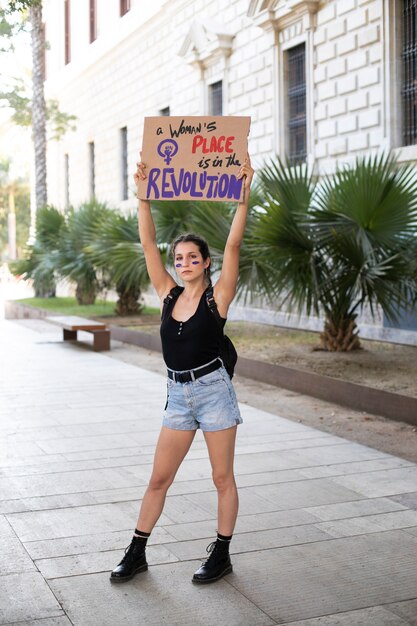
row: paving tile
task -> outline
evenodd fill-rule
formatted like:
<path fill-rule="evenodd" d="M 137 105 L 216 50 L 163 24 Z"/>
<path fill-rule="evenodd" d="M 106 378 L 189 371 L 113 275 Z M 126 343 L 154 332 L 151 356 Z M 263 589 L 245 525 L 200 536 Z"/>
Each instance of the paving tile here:
<path fill-rule="evenodd" d="M 63 616 L 63 612 L 60 605 L 40 573 L 36 572 L 25 572 L 23 573 L 10 574 L 1 577 L 0 592 L 0 624 L 6 624 L 12 622 L 18 622 L 30 620 L 32 624 L 37 619 Z"/>
<path fill-rule="evenodd" d="M 238 533 L 234 535 L 230 550 L 232 555 L 245 552 L 252 552 L 258 550 L 267 550 L 278 547 L 324 541 L 331 539 L 330 535 L 324 532 L 313 525 L 300 525 L 292 527 L 267 530 L 260 532 L 252 532 Z M 179 541 L 170 545 L 169 549 L 173 553 L 181 560 L 186 560 L 206 557 L 206 550 L 208 543 L 207 539 L 201 540 L 193 540 Z M 213 533 L 211 539 L 215 538 L 215 533 Z"/>
<path fill-rule="evenodd" d="M 281 626 L 409 626 L 409 622 L 395 615 L 384 607 L 372 607 L 372 608 L 356 610 L 343 613 L 335 613 L 331 615 L 326 615 L 316 618 L 291 622 L 287 622 Z"/>
<path fill-rule="evenodd" d="M 382 498 L 368 499 L 364 498 L 356 501 L 338 503 L 326 505 L 307 507 L 305 510 L 312 515 L 323 521 L 330 520 L 334 520 L 352 517 L 364 516 L 381 513 L 386 513 L 394 511 L 403 510 L 406 508 L 402 504 L 394 502 L 392 498 Z"/>
<path fill-rule="evenodd" d="M 39 619 L 27 621 L 22 622 L 22 621 L 17 622 L 9 623 L 3 626 L 72 626 L 70 620 L 65 616 L 60 617 L 42 619 Z"/>
<path fill-rule="evenodd" d="M 80 492 L 92 491 L 96 489 L 126 487 L 145 484 L 145 481 L 127 468 L 99 468 L 94 470 L 84 471 L 75 471 L 56 473 L 52 475 L 21 476 L 15 477 L 0 478 L 0 487 L 1 499 L 7 500 L 15 498 L 21 498 L 41 496 L 47 496 Z"/>
<path fill-rule="evenodd" d="M 417 538 L 410 541 L 403 531 L 388 531 L 357 537 L 331 540 L 237 555 L 234 556 L 234 577 L 231 583 L 249 599 L 279 623 L 283 623 L 385 604 L 394 601 L 408 600 L 415 597 L 417 586 L 417 570 L 416 566 Z"/>
<path fill-rule="evenodd" d="M 399 503 L 405 506 L 410 509 L 417 510 L 417 490 L 414 490 L 413 492 L 400 495 L 391 496 L 391 500 L 395 502 Z"/>
<path fill-rule="evenodd" d="M 5 517 L 1 514 L 0 519 L 0 548 L 1 560 L 0 577 L 9 574 L 37 570 L 24 547 L 18 539 L 15 533 Z M 1 612 L 1 604 L 0 609 Z"/>
<path fill-rule="evenodd" d="M 296 481 L 304 480 L 305 478 L 299 469 L 293 469 L 287 470 L 283 469 L 279 470 L 266 472 L 259 472 L 251 474 L 241 474 L 236 476 L 236 482 L 239 487 L 246 487 L 258 485 L 264 485 L 272 483 L 286 483 Z"/>
<path fill-rule="evenodd" d="M 272 529 L 276 528 L 302 525 L 316 522 L 317 518 L 300 509 L 289 511 L 278 511 L 248 515 L 239 514 L 235 530 L 235 534 Z M 188 523 L 189 524 L 176 524 L 164 526 L 164 530 L 180 541 L 185 540 L 204 538 L 209 538 L 215 536 L 217 525 L 217 521 L 214 515 L 213 519 L 209 521 Z"/>
<path fill-rule="evenodd" d="M 97 502 L 92 493 L 82 493 L 68 494 L 30 498 L 0 502 L 0 508 L 5 514 L 10 513 L 16 513 L 20 512 L 64 508 L 89 505 L 90 504 L 96 504 Z"/>
<path fill-rule="evenodd" d="M 417 626 L 417 599 L 401 602 L 386 605 L 385 608 L 401 618 L 403 618 L 409 626 Z"/>
<path fill-rule="evenodd" d="M 69 556 L 47 559 L 36 560 L 36 565 L 43 576 L 47 579 L 58 578 L 103 572 L 109 572 L 116 567 L 124 555 L 124 550 L 112 550 L 92 553 L 85 553 Z M 149 566 L 154 565 L 179 561 L 178 559 L 167 547 L 160 545 L 156 545 L 147 551 L 147 559 Z"/>
<path fill-rule="evenodd" d="M 24 544 L 27 551 L 33 560 L 48 559 L 65 556 L 70 556 L 95 552 L 102 552 L 112 550 L 117 550 L 122 552 L 130 543 L 133 532 L 133 528 L 128 530 L 109 532 L 102 532 L 94 534 L 82 535 L 35 541 L 29 541 Z M 165 544 L 176 541 L 166 529 L 156 526 L 152 532 L 151 536 L 148 541 L 148 546 Z"/>
<path fill-rule="evenodd" d="M 50 584 L 57 597 L 65 605 L 69 618 L 74 626 L 100 626 L 119 623 L 122 615 L 124 624 L 143 624 L 147 626 L 160 626 L 165 623 L 171 626 L 217 626 L 222 623 L 232 626 L 247 624 L 251 626 L 272 626 L 275 622 L 267 616 L 226 581 L 233 579 L 233 574 L 213 585 L 202 586 L 194 585 L 189 581 L 199 562 L 189 562 L 154 566 L 125 585 L 110 585 L 107 574 L 97 574 L 52 580 Z M 104 604 L 103 597 L 107 600 Z"/>
<path fill-rule="evenodd" d="M 21 543 L 14 534 L 7 537 L 5 536 L 0 537 L 1 570 L 0 573 L 0 587 L 2 578 L 2 577 L 9 574 L 36 570 L 36 567 Z"/>
<path fill-rule="evenodd" d="M 346 442 L 342 440 L 336 440 L 336 438 L 330 438 L 327 436 L 321 436 L 318 432 L 315 438 L 310 437 L 306 438 L 290 439 L 285 439 L 259 443 L 248 443 L 241 442 L 237 449 L 237 454 L 243 454 L 259 452 L 266 452 L 286 450 L 297 449 L 313 448 L 317 446 L 325 446 L 342 445 Z"/>
<path fill-rule="evenodd" d="M 260 513 L 278 510 L 276 504 L 271 502 L 259 495 L 258 495 L 260 487 L 251 487 L 247 488 L 241 488 L 239 491 L 239 509 L 241 514 L 246 515 L 254 513 Z M 187 497 L 193 505 L 200 506 L 209 512 L 209 516 L 213 517 L 213 518 L 217 516 L 217 492 L 212 491 L 210 492 L 189 494 Z"/>
<path fill-rule="evenodd" d="M 336 476 L 339 475 L 354 474 L 385 469 L 389 469 L 412 466 L 414 464 L 406 460 L 391 456 L 387 456 L 387 458 L 380 458 L 373 460 L 326 465 L 303 468 L 299 470 L 300 474 L 306 478 L 316 478 Z"/>
<path fill-rule="evenodd" d="M 136 521 L 138 513 L 138 504 L 134 502 L 123 502 L 115 504 L 108 504 L 42 511 L 13 514 L 6 516 L 9 522 L 20 539 L 24 543 L 33 540 L 60 538 L 85 534 L 93 534 L 98 528 L 102 532 L 107 532 L 132 529 Z M 160 525 L 173 522 L 163 513 L 159 521 Z"/>
<path fill-rule="evenodd" d="M 204 520 L 210 519 L 211 515 L 209 508 L 204 506 L 204 499 L 200 505 L 194 502 L 192 498 L 193 494 L 189 496 L 173 496 L 167 497 L 164 508 L 164 514 L 173 522 L 179 523 Z M 217 500 L 217 491 L 216 493 L 216 502 Z"/>
<path fill-rule="evenodd" d="M 392 496 L 399 494 L 407 494 L 411 492 L 417 492 L 417 465 L 400 469 L 383 470 L 376 472 L 358 474 L 351 476 L 338 477 L 334 478 L 337 483 L 364 495 L 368 497 Z"/>
<path fill-rule="evenodd" d="M 315 480 L 309 480 L 287 483 L 283 483 L 267 485 L 261 485 L 254 487 L 246 488 L 241 491 L 251 494 L 255 494 L 267 501 L 277 510 L 291 509 L 296 508 L 305 508 L 313 505 L 326 504 L 337 502 L 343 502 L 361 499 L 360 495 L 335 483 L 328 479 L 319 479 Z"/>

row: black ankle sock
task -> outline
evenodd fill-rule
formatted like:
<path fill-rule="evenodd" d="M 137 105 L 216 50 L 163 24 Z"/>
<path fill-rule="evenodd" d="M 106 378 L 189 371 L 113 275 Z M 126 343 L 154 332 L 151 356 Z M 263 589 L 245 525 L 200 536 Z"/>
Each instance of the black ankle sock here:
<path fill-rule="evenodd" d="M 223 542 L 229 542 L 229 544 L 231 540 L 233 535 L 227 536 L 223 535 L 218 532 L 217 533 L 217 539 Z"/>
<path fill-rule="evenodd" d="M 143 544 L 146 546 L 147 541 L 151 533 L 147 533 L 139 530 L 140 529 L 135 529 L 134 536 L 135 540 L 136 539 L 142 540 Z"/>

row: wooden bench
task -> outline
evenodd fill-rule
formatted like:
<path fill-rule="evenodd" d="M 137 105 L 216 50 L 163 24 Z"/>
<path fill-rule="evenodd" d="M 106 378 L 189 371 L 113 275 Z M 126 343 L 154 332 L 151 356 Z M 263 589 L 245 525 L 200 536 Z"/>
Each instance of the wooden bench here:
<path fill-rule="evenodd" d="M 50 322 L 63 328 L 63 341 L 77 340 L 77 331 L 85 331 L 93 334 L 93 349 L 96 351 L 110 350 L 110 331 L 104 323 L 91 320 L 76 316 L 50 316 L 45 319 Z"/>

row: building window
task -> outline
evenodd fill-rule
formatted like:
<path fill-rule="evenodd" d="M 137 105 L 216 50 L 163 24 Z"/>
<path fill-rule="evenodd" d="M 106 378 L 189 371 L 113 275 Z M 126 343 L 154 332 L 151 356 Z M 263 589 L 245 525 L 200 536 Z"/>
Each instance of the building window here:
<path fill-rule="evenodd" d="M 90 43 L 95 41 L 97 37 L 97 9 L 96 0 L 89 0 L 89 9 L 90 31 Z"/>
<path fill-rule="evenodd" d="M 65 193 L 65 208 L 68 208 L 70 203 L 70 194 L 69 189 L 70 191 L 69 182 L 69 155 L 65 153 L 64 158 L 64 171 Z"/>
<path fill-rule="evenodd" d="M 128 146 L 127 127 L 120 128 L 121 146 L 121 174 L 122 200 L 128 200 Z"/>
<path fill-rule="evenodd" d="M 305 44 L 304 43 L 287 50 L 287 105 L 286 109 L 287 127 L 287 151 L 289 159 L 293 162 L 298 162 L 306 160 L 307 150 L 307 130 L 306 97 Z"/>
<path fill-rule="evenodd" d="M 168 106 L 161 109 L 160 108 L 159 115 L 162 116 L 170 116 L 170 107 Z"/>
<path fill-rule="evenodd" d="M 89 191 L 90 199 L 95 199 L 95 147 L 94 142 L 89 142 L 88 146 L 89 150 Z"/>
<path fill-rule="evenodd" d="M 402 10 L 403 14 L 402 21 L 402 74 L 403 78 L 402 91 L 403 123 L 402 133 L 403 145 L 411 145 L 417 143 L 417 8 L 415 0 L 403 0 L 402 5 Z"/>
<path fill-rule="evenodd" d="M 64 5 L 64 12 L 65 34 L 65 64 L 70 63 L 71 59 L 71 43 L 70 20 L 70 0 L 65 0 Z"/>
<path fill-rule="evenodd" d="M 222 81 L 218 81 L 209 85 L 209 114 L 214 116 L 218 115 L 222 115 L 223 111 L 223 92 Z"/>
<path fill-rule="evenodd" d="M 126 14 L 131 8 L 131 0 L 120 0 L 120 16 L 122 16 Z"/>

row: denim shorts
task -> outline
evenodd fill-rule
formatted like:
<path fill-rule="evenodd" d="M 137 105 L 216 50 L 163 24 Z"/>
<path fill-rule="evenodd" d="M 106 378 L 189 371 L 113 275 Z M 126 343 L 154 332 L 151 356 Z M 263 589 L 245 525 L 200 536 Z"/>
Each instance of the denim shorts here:
<path fill-rule="evenodd" d="M 195 430 L 199 428 L 205 432 L 212 432 L 227 429 L 243 422 L 238 405 L 234 389 L 227 371 L 223 366 L 216 370 L 197 379 L 186 383 L 177 382 L 167 379 L 167 403 L 163 420 L 163 426 L 177 430 Z"/>

